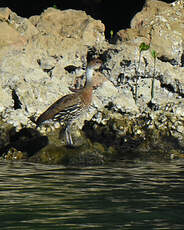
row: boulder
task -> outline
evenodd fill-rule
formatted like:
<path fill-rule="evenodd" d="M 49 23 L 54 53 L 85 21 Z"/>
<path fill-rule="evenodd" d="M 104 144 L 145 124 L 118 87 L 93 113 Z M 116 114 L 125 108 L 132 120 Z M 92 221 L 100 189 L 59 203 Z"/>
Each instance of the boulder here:
<path fill-rule="evenodd" d="M 138 157 L 157 156 L 168 159 L 183 156 L 184 111 L 183 100 L 184 95 L 183 64 L 184 60 L 183 47 L 183 35 L 182 24 L 184 12 L 180 4 L 168 4 L 160 1 L 150 0 L 146 4 L 142 11 L 136 14 L 131 23 L 131 28 L 118 31 L 114 45 L 105 40 L 104 32 L 105 28 L 101 21 L 92 18 L 82 11 L 72 10 L 60 10 L 48 7 L 41 15 L 33 16 L 28 19 L 22 18 L 7 8 L 0 8 L 1 26 L 5 32 L 0 33 L 0 108 L 1 122 L 8 126 L 0 144 L 0 152 L 2 156 L 8 155 L 7 159 L 15 159 L 26 158 L 32 161 L 52 164 L 89 165 L 100 165 L 119 157 L 133 158 Z M 83 74 L 87 61 L 94 57 L 100 57 L 104 65 L 101 72 L 95 72 L 93 99 L 90 109 L 80 117 L 72 128 L 72 136 L 75 142 L 75 147 L 71 149 L 64 145 L 66 141 L 60 129 L 49 127 L 37 130 L 32 118 L 36 118 L 54 102 L 61 97 L 71 92 L 75 85 L 76 78 Z M 141 44 L 146 44 L 149 48 L 141 51 Z M 20 151 L 26 153 L 21 155 Z"/>

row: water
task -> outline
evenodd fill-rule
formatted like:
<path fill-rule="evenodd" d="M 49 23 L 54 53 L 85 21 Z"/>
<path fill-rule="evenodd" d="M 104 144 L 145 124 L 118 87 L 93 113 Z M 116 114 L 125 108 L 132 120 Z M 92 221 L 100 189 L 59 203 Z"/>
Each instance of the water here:
<path fill-rule="evenodd" d="M 25 163 L 17 163 L 0 162 L 0 227 L 4 230 L 8 229 L 17 230 L 25 229 L 36 230 L 60 229 L 64 230 L 75 229 L 95 229 L 114 230 L 119 229 L 144 230 L 142 229 L 169 230 L 184 229 L 184 161 L 175 161 L 168 163 L 137 162 L 125 162 L 123 161 L 110 167 L 71 168 L 67 168 L 60 166 L 49 166 L 37 164 Z"/>

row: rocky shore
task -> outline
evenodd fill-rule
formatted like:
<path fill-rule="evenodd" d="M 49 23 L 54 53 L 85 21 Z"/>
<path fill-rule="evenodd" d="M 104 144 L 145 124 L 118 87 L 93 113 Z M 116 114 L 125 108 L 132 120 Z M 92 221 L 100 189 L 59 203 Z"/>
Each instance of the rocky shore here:
<path fill-rule="evenodd" d="M 0 142 L 0 159 L 15 160 L 22 160 L 50 164 L 83 165 L 101 165 L 119 159 L 164 159 L 183 158 L 184 154 L 184 52 L 183 44 L 184 34 L 183 26 L 184 16 L 184 7 L 182 1 L 170 4 L 165 3 L 161 1 L 149 0 L 143 9 L 135 15 L 131 22 L 131 27 L 120 31 L 108 41 L 104 37 L 105 25 L 100 21 L 94 19 L 83 11 L 71 10 L 62 10 L 49 8 L 40 15 L 27 18 L 22 18 L 8 8 L 0 8 Z M 81 82 L 85 81 L 84 75 L 87 61 L 94 57 L 98 57 L 105 63 L 102 71 L 95 73 L 93 100 L 88 112 L 83 115 L 72 128 L 72 136 L 76 144 L 72 148 L 66 147 L 65 138 L 59 138 L 62 129 L 58 127 L 44 127 L 37 129 L 33 121 L 54 102 L 59 98 L 71 92 L 69 88 L 74 88 L 77 78 Z"/>

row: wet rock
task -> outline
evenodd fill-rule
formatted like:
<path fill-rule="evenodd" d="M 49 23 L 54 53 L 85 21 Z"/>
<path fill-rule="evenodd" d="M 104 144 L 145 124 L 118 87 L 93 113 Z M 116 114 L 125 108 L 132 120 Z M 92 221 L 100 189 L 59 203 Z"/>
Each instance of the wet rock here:
<path fill-rule="evenodd" d="M 10 146 L 11 146 L 19 151 L 26 152 L 28 157 L 32 156 L 33 155 L 44 147 L 48 144 L 48 139 L 47 137 L 40 134 L 37 130 L 29 128 L 24 128 L 16 132 L 15 129 L 10 130 L 9 134 L 9 138 Z"/>
<path fill-rule="evenodd" d="M 14 148 L 10 148 L 7 153 L 2 157 L 5 159 L 11 161 L 21 160 L 25 158 L 24 154 L 20 151 L 18 151 L 18 150 Z"/>
<path fill-rule="evenodd" d="M 0 121 L 0 156 L 1 156 L 8 151 L 10 147 L 9 140 L 9 133 L 12 128 L 12 126 L 8 124 L 7 124 L 4 122 Z"/>
<path fill-rule="evenodd" d="M 71 156 L 67 155 L 68 161 L 67 160 L 67 165 L 74 166 L 95 166 L 104 165 L 105 162 L 104 157 L 101 153 L 101 152 L 96 151 L 92 151 L 89 149 L 90 150 L 83 151 L 76 155 L 76 154 Z"/>
<path fill-rule="evenodd" d="M 71 146 L 61 145 L 59 146 L 54 144 L 50 144 L 41 150 L 40 152 L 29 158 L 29 161 L 34 162 L 48 164 L 61 164 L 73 166 L 93 166 L 100 165 L 104 164 L 105 160 L 103 153 L 105 153 L 100 151 L 103 149 L 98 149 L 99 146 L 90 146 L 87 142 L 85 145 L 79 146 Z"/>

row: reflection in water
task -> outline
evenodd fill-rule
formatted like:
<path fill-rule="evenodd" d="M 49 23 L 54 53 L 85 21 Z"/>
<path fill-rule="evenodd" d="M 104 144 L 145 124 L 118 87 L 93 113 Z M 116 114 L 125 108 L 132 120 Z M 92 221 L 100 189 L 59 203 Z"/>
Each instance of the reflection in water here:
<path fill-rule="evenodd" d="M 184 206 L 184 200 L 183 196 L 184 186 L 184 162 L 182 161 L 167 163 L 156 163 L 144 162 L 140 163 L 128 162 L 120 162 L 116 165 L 112 167 L 82 168 L 68 168 L 57 166 L 49 166 L 36 164 L 20 163 L 14 163 L 0 162 L 0 225 L 3 229 L 45 229 L 107 229 L 111 230 L 120 229 L 157 229 L 184 229 L 184 222 L 183 218 Z"/>

